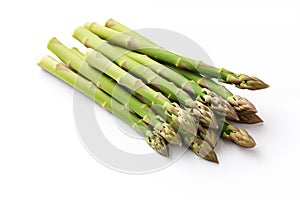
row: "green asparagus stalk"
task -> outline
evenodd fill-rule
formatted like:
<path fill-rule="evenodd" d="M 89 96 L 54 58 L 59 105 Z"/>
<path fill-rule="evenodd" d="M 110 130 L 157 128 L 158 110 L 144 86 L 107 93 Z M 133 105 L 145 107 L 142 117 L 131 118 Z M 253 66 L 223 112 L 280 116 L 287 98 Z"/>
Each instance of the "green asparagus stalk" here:
<path fill-rule="evenodd" d="M 187 78 L 194 81 L 201 86 L 209 89 L 213 91 L 224 99 L 226 100 L 233 106 L 237 113 L 256 113 L 257 111 L 255 107 L 250 101 L 245 98 L 238 95 L 236 95 L 232 93 L 226 88 L 224 86 L 217 83 L 210 79 L 204 77 L 198 74 L 185 70 L 179 69 L 180 68 L 171 67 L 171 69 L 181 74 Z"/>
<path fill-rule="evenodd" d="M 103 73 L 99 78 L 98 83 L 102 83 L 97 85 L 97 87 L 104 91 L 112 97 L 117 100 L 121 103 L 127 108 L 131 110 L 141 117 L 143 121 L 150 125 L 168 142 L 172 144 L 179 145 L 181 146 L 182 142 L 180 137 L 175 131 L 172 126 L 165 122 L 163 118 L 153 112 L 148 106 L 148 105 L 143 103 L 133 96 L 127 90 L 120 86 L 114 81 Z M 84 62 L 84 55 L 79 50 L 75 48 L 71 48 L 71 51 L 82 59 L 82 62 Z"/>
<path fill-rule="evenodd" d="M 81 92 L 99 104 L 105 109 L 114 114 L 132 126 L 133 129 L 145 136 L 145 139 L 149 146 L 162 155 L 168 156 L 168 147 L 164 141 L 155 131 L 151 131 L 150 127 L 149 127 L 140 119 L 126 110 L 124 106 L 118 103 L 105 93 L 100 90 L 91 82 L 85 79 L 71 70 L 61 63 L 49 56 L 45 56 L 38 64 L 40 66 L 44 69 L 50 73 L 63 81 L 77 90 Z"/>
<path fill-rule="evenodd" d="M 145 98 L 152 102 L 153 106 L 157 104 L 167 111 L 171 118 L 181 127 L 192 134 L 196 135 L 197 129 L 194 119 L 187 112 L 182 109 L 176 104 L 169 101 L 166 97 L 159 93 L 153 90 L 143 83 L 141 80 L 134 77 L 120 68 L 109 61 L 109 63 L 102 63 L 103 71 L 104 73 L 113 79 L 119 84 L 131 90 L 136 92 Z M 68 66 L 72 67 L 76 71 L 100 87 L 101 83 L 99 79 L 102 74 L 97 70 L 89 66 L 89 64 L 83 60 L 60 42 L 56 38 L 52 38 L 48 44 L 48 49 L 54 53 L 58 57 Z M 103 61 L 108 61 L 107 59 L 103 59 Z M 99 59 L 103 58 L 102 54 Z"/>
<path fill-rule="evenodd" d="M 106 62 L 104 56 L 112 61 L 116 63 L 122 68 L 126 70 L 145 81 L 147 83 L 154 87 L 171 99 L 177 101 L 187 107 L 191 113 L 198 117 L 201 123 L 205 126 L 209 126 L 213 128 L 217 128 L 217 124 L 213 112 L 201 102 L 192 100 L 190 96 L 186 92 L 179 88 L 173 83 L 168 81 L 157 74 L 150 69 L 144 66 L 123 54 L 91 32 L 87 29 L 83 27 L 78 27 L 74 32 L 73 36 L 87 47 L 91 47 L 99 52 L 99 53 L 93 52 L 93 50 L 88 50 L 86 54 L 86 61 L 99 70 L 103 69 L 103 63 L 108 63 L 108 59 Z M 104 55 L 100 60 L 100 53 Z M 88 26 L 90 24 L 85 24 Z M 99 64 L 101 69 L 99 69 L 99 66 Z"/>
<path fill-rule="evenodd" d="M 251 77 L 244 74 L 237 74 L 223 68 L 217 68 L 209 65 L 201 61 L 197 61 L 177 54 L 170 51 L 166 50 L 130 29 L 123 25 L 121 30 L 124 31 L 128 34 L 119 34 L 119 32 L 113 30 L 116 26 L 117 23 L 120 28 L 120 23 L 111 19 L 105 24 L 110 27 L 108 28 L 103 27 L 94 23 L 92 27 L 90 28 L 92 32 L 109 41 L 129 49 L 138 51 L 154 58 L 173 65 L 180 68 L 192 71 L 203 74 L 209 77 L 218 78 L 219 81 L 234 85 L 239 88 L 244 89 L 254 90 L 263 89 L 269 87 L 263 81 L 255 77 Z M 137 34 L 140 37 L 136 37 Z M 127 37 L 130 35 L 132 37 Z"/>
<path fill-rule="evenodd" d="M 148 67 L 165 78 L 173 82 L 179 87 L 180 87 L 190 94 L 192 93 L 192 96 L 196 96 L 196 100 L 200 101 L 206 105 L 218 114 L 222 116 L 226 115 L 227 118 L 233 120 L 238 120 L 238 117 L 235 111 L 231 105 L 220 97 L 206 88 L 203 88 L 199 85 L 193 81 L 191 81 L 180 74 L 155 61 L 147 56 L 135 52 L 129 51 L 123 48 L 114 46 L 116 49 L 135 60 L 141 64 Z"/>

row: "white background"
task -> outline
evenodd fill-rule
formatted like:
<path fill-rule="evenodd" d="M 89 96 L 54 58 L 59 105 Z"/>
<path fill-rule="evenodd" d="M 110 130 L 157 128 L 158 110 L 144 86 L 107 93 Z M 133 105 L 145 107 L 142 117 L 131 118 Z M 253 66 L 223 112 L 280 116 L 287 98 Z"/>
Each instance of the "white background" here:
<path fill-rule="evenodd" d="M 300 133 L 298 128 L 300 111 L 298 96 L 299 92 L 300 46 L 300 1 L 168 1 L 89 1 L 53 1 L 7 1 L 0 6 L 1 35 L 0 123 L 0 199 L 98 199 L 106 197 L 140 199 L 168 198 L 189 199 L 299 199 L 299 145 Z M 217 150 L 221 164 L 217 165 L 202 160 L 188 152 L 173 165 L 159 172 L 143 175 L 131 175 L 119 173 L 104 166 L 92 158 L 82 145 L 76 132 L 72 108 L 73 90 L 40 69 L 35 63 L 46 53 L 46 42 L 55 35 L 68 45 L 80 45 L 71 36 L 73 29 L 87 21 L 96 21 L 102 24 L 111 17 L 133 28 L 162 28 L 176 31 L 191 38 L 204 48 L 217 66 L 225 66 L 234 71 L 258 76 L 271 85 L 269 89 L 256 92 L 233 90 L 253 101 L 259 110 L 259 114 L 265 121 L 264 125 L 244 126 L 256 139 L 257 147 L 252 150 L 241 149 L 229 143 L 221 142 Z M 102 123 L 108 124 L 114 122 L 109 118 Z M 97 107 L 96 112 L 101 115 L 104 111 Z"/>

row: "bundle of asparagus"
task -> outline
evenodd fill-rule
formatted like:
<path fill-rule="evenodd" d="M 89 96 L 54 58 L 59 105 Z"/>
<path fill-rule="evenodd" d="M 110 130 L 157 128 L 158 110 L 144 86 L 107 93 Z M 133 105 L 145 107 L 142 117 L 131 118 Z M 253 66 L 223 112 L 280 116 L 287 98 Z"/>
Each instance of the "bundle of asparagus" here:
<path fill-rule="evenodd" d="M 213 162 L 218 162 L 217 156 L 214 150 L 220 137 L 230 141 L 242 147 L 251 148 L 256 144 L 253 138 L 243 129 L 237 127 L 229 121 L 252 124 L 262 122 L 253 104 L 245 98 L 232 93 L 220 83 L 216 82 L 212 79 L 216 77 L 218 81 L 234 85 L 239 88 L 244 89 L 256 90 L 269 87 L 264 82 L 257 78 L 231 72 L 223 68 L 219 69 L 208 65 L 201 61 L 196 61 L 166 50 L 143 36 L 114 20 L 110 18 L 103 27 L 96 23 L 86 23 L 84 27 L 78 27 L 74 32 L 73 36 L 88 48 L 85 55 L 76 48 L 68 48 L 55 38 L 51 39 L 48 44 L 48 49 L 54 53 L 62 62 L 60 62 L 49 56 L 45 56 L 38 64 L 44 69 L 97 102 L 105 109 L 111 112 L 129 124 L 138 132 L 145 136 L 146 143 L 161 155 L 168 156 L 168 144 L 181 146 L 183 141 L 196 155 Z"/>

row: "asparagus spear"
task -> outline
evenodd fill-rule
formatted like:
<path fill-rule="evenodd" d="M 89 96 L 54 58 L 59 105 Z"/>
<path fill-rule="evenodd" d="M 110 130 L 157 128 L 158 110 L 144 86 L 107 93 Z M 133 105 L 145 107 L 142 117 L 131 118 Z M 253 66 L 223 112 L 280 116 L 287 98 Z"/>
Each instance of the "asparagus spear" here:
<path fill-rule="evenodd" d="M 196 99 L 211 108 L 213 111 L 222 116 L 226 114 L 226 118 L 233 120 L 238 120 L 238 117 L 235 111 L 229 103 L 214 93 L 209 90 L 198 85 L 193 81 L 191 81 L 180 74 L 155 61 L 147 56 L 135 52 L 129 51 L 123 48 L 119 47 L 114 47 L 117 49 L 124 54 L 125 54 L 135 60 L 141 64 L 150 68 L 154 71 L 159 74 L 163 77 L 175 83 L 179 87 L 183 88 L 187 92 L 193 94 L 193 96 L 196 96 Z"/>
<path fill-rule="evenodd" d="M 150 127 L 149 127 L 140 119 L 126 110 L 125 107 L 118 103 L 105 93 L 100 90 L 91 82 L 85 79 L 71 70 L 61 63 L 49 56 L 44 56 L 38 65 L 53 75 L 60 79 L 66 83 L 84 94 L 99 104 L 105 109 L 111 112 L 132 126 L 133 129 L 145 136 L 145 139 L 149 146 L 162 155 L 168 156 L 168 147 L 162 138 L 155 131 L 151 131 Z"/>
<path fill-rule="evenodd" d="M 128 73 L 124 71 L 110 62 L 109 65 L 103 65 L 103 72 L 110 77 L 115 80 L 118 84 L 123 86 L 131 90 L 136 92 L 145 98 L 152 102 L 153 105 L 160 104 L 162 108 L 166 110 L 174 122 L 175 121 L 181 127 L 192 134 L 196 135 L 197 129 L 194 119 L 187 112 L 182 109 L 176 104 L 169 101 L 166 97 L 159 93 L 153 90 L 143 83 L 141 80 L 134 77 Z M 48 49 L 54 53 L 58 57 L 68 66 L 72 67 L 76 71 L 91 81 L 97 86 L 101 85 L 99 79 L 102 74 L 97 70 L 91 67 L 90 67 L 88 63 L 84 61 L 65 46 L 59 41 L 55 38 L 52 38 L 48 43 Z M 102 55 L 100 59 L 103 57 Z M 110 67 L 113 66 L 113 68 Z"/>
<path fill-rule="evenodd" d="M 185 69 L 206 75 L 206 76 L 214 78 L 218 78 L 218 80 L 229 84 L 233 84 L 237 87 L 243 89 L 255 90 L 267 88 L 269 86 L 261 80 L 255 77 L 251 77 L 244 74 L 237 74 L 223 68 L 217 68 L 209 65 L 201 61 L 197 61 L 177 54 L 170 51 L 166 50 L 130 29 L 123 25 L 121 30 L 124 31 L 128 34 L 119 34 L 119 32 L 114 30 L 117 23 L 120 28 L 120 23 L 111 19 L 105 24 L 110 27 L 108 28 L 103 27 L 95 23 L 91 26 L 90 30 L 105 39 L 116 44 L 132 50 L 135 50 L 150 56 L 154 58 L 173 65 L 179 68 Z M 129 34 L 132 37 L 128 37 Z M 139 35 L 139 37 L 135 36 Z"/>
<path fill-rule="evenodd" d="M 245 98 L 238 95 L 235 95 L 232 93 L 226 88 L 210 79 L 204 77 L 198 74 L 185 70 L 179 69 L 180 68 L 171 67 L 171 69 L 181 74 L 187 78 L 194 81 L 201 86 L 209 89 L 213 91 L 231 104 L 238 113 L 256 113 L 257 111 L 255 107 L 250 101 Z"/>
<path fill-rule="evenodd" d="M 170 124 L 166 123 L 164 119 L 158 115 L 157 115 L 149 108 L 147 104 L 144 104 L 136 98 L 130 94 L 127 90 L 120 86 L 113 80 L 104 74 L 99 77 L 98 83 L 98 88 L 104 91 L 115 99 L 121 103 L 127 108 L 131 110 L 141 117 L 143 121 L 150 125 L 168 142 L 172 144 L 179 145 L 181 146 L 182 142 L 180 136 L 178 135 Z M 73 52 L 83 60 L 80 62 L 84 62 L 84 55 L 79 50 L 75 48 L 71 48 L 72 53 Z"/>
<path fill-rule="evenodd" d="M 201 123 L 206 126 L 210 126 L 213 128 L 217 128 L 217 124 L 212 111 L 207 107 L 200 102 L 192 100 L 190 96 L 186 92 L 179 88 L 175 86 L 175 84 L 166 80 L 148 68 L 144 66 L 125 55 L 124 55 L 113 47 L 102 40 L 97 36 L 84 27 L 78 27 L 74 32 L 73 36 L 82 43 L 88 47 L 91 47 L 100 52 L 104 55 L 100 60 L 100 53 L 93 52 L 92 50 L 88 50 L 86 57 L 87 62 L 99 70 L 103 70 L 103 66 L 109 64 L 108 60 L 105 60 L 104 56 L 117 64 L 124 69 L 129 71 L 146 82 L 154 87 L 171 99 L 177 101 L 187 107 L 191 113 L 198 117 Z M 115 65 L 111 65 L 110 68 L 115 68 Z M 85 24 L 88 26 L 90 24 Z"/>

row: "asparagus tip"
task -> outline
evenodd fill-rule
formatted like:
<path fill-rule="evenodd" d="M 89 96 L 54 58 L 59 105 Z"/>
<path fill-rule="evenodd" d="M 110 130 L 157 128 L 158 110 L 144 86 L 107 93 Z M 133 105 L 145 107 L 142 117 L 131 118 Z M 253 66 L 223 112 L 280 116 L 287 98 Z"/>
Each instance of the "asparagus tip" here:
<path fill-rule="evenodd" d="M 220 115 L 225 115 L 226 113 L 226 117 L 231 120 L 238 120 L 238 118 L 237 114 L 235 110 L 230 104 L 229 102 L 225 100 L 215 93 L 206 88 L 203 88 L 202 91 L 206 94 L 205 97 L 198 99 L 198 100 L 202 101 L 212 109 L 212 110 Z"/>
<path fill-rule="evenodd" d="M 190 113 L 185 110 L 184 110 L 177 104 L 173 102 L 169 108 L 174 114 L 171 115 L 172 120 L 181 128 L 185 130 L 191 134 L 195 136 L 197 135 L 197 126 L 193 118 L 190 114 Z"/>
<path fill-rule="evenodd" d="M 158 152 L 162 155 L 166 157 L 169 157 L 169 153 L 168 146 L 167 146 L 159 151 Z"/>
<path fill-rule="evenodd" d="M 230 140 L 236 144 L 242 147 L 247 148 L 252 148 L 256 146 L 256 142 L 254 140 L 249 134 L 247 131 L 241 128 L 238 128 L 230 124 L 230 125 L 226 126 L 228 127 L 226 128 L 228 133 L 225 133 L 225 138 L 229 139 Z"/>
<path fill-rule="evenodd" d="M 164 156 L 167 157 L 169 156 L 169 151 L 168 146 L 164 140 L 164 139 L 159 136 L 160 135 L 154 134 L 153 135 L 145 137 L 146 142 L 148 143 L 150 147 L 154 149 L 155 151 Z"/>
<path fill-rule="evenodd" d="M 186 138 L 185 142 L 188 144 L 190 149 L 198 156 L 203 158 L 203 159 L 217 163 L 218 163 L 217 155 L 216 154 L 210 144 L 204 140 L 198 137 L 189 137 L 191 138 Z"/>
<path fill-rule="evenodd" d="M 164 122 L 162 123 L 157 124 L 154 128 L 156 132 L 157 133 L 163 137 L 166 141 L 172 144 L 181 146 L 182 145 L 182 141 L 180 136 L 175 131 L 171 125 L 167 123 Z"/>
<path fill-rule="evenodd" d="M 237 112 L 250 113 L 256 113 L 257 111 L 257 110 L 253 104 L 247 99 L 238 95 L 234 95 L 232 96 L 227 98 L 227 100 L 231 105 Z"/>
<path fill-rule="evenodd" d="M 252 148 L 256 146 L 256 142 L 254 140 L 248 133 L 248 132 L 243 129 L 239 128 L 238 129 L 242 137 L 240 138 L 238 138 L 238 139 L 237 143 L 238 142 L 240 146 L 247 148 Z"/>
<path fill-rule="evenodd" d="M 239 118 L 240 120 L 236 122 L 240 123 L 253 124 L 265 122 L 255 113 L 238 113 Z"/>
<path fill-rule="evenodd" d="M 219 164 L 219 162 L 216 154 L 212 149 L 205 157 L 206 160 Z"/>
<path fill-rule="evenodd" d="M 244 89 L 255 90 L 264 89 L 269 87 L 269 85 L 265 83 L 261 80 L 255 77 L 251 77 L 243 74 L 238 74 L 238 77 L 241 82 L 240 84 L 236 85 L 239 88 Z"/>
<path fill-rule="evenodd" d="M 218 129 L 218 124 L 216 120 L 215 116 L 211 109 L 205 105 L 201 102 L 197 100 L 198 101 L 195 101 L 197 106 L 196 108 L 197 110 L 190 108 L 188 108 L 188 110 L 195 111 L 197 112 L 194 112 L 194 116 L 199 117 L 199 122 L 205 126 L 215 129 Z"/>
<path fill-rule="evenodd" d="M 226 117 L 228 120 L 239 121 L 239 118 L 237 113 L 232 106 L 228 105 L 231 106 L 227 108 L 229 109 L 226 109 Z"/>
<path fill-rule="evenodd" d="M 212 147 L 215 147 L 217 145 L 218 139 L 219 138 L 217 134 L 215 129 L 207 128 L 205 128 L 201 126 L 198 127 L 198 132 L 202 139 L 203 139 L 209 143 Z"/>

